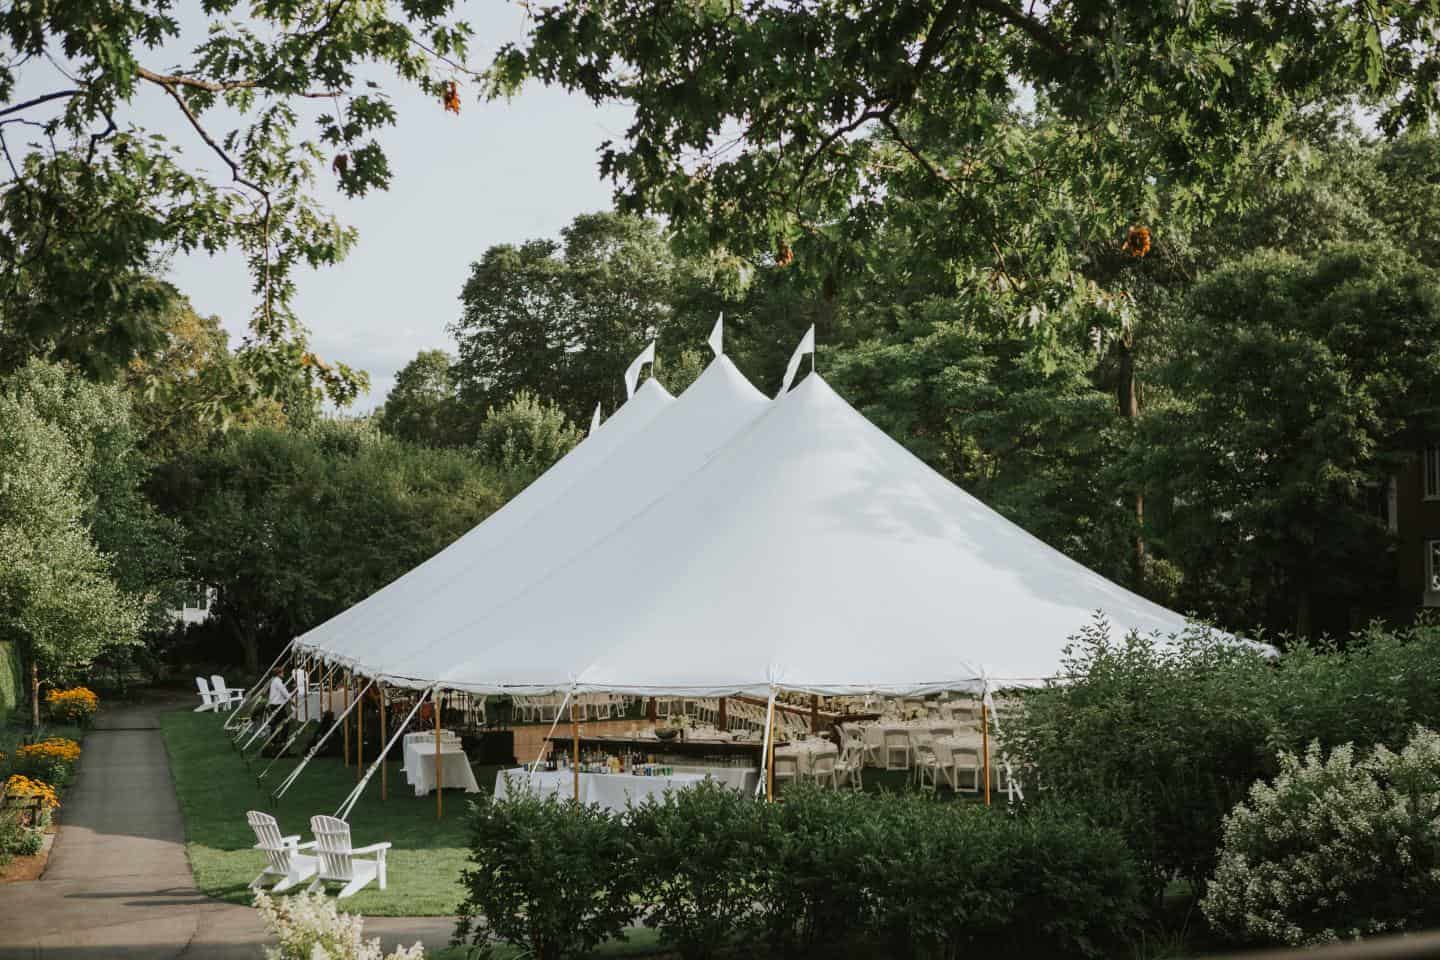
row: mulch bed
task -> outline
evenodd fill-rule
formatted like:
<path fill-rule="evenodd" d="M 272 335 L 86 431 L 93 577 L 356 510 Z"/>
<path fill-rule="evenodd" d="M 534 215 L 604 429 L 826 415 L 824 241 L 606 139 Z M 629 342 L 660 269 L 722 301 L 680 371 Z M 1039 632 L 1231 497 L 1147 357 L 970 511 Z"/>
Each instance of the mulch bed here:
<path fill-rule="evenodd" d="M 32 856 L 16 856 L 7 864 L 0 867 L 0 883 L 27 881 L 39 879 L 46 867 L 55 839 L 55 828 L 53 824 L 46 832 L 43 846 L 40 852 Z"/>

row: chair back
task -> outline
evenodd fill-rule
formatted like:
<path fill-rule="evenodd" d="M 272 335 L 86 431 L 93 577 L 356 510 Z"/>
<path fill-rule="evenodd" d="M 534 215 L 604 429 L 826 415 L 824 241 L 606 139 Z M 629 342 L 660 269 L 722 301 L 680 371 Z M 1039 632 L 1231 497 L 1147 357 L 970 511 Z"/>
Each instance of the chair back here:
<path fill-rule="evenodd" d="M 268 865 L 273 872 L 289 873 L 292 849 L 284 843 L 276 819 L 272 816 L 263 812 L 251 810 L 247 814 L 247 819 L 257 839 L 257 847 L 265 853 Z"/>
<path fill-rule="evenodd" d="M 214 702 L 214 696 L 206 679 L 201 676 L 196 676 L 195 679 L 198 690 L 203 702 L 209 704 Z"/>
<path fill-rule="evenodd" d="M 798 758 L 792 756 L 786 757 L 776 756 L 773 760 L 774 774 L 777 779 L 784 777 L 798 780 L 799 769 Z"/>
<path fill-rule="evenodd" d="M 936 725 L 930 728 L 930 735 L 934 738 L 944 738 L 954 736 L 956 730 L 952 727 Z"/>
<path fill-rule="evenodd" d="M 886 749 L 908 749 L 911 745 L 911 734 L 903 730 L 886 730 L 884 733 L 884 744 Z"/>
<path fill-rule="evenodd" d="M 818 777 L 823 776 L 830 776 L 835 772 L 836 756 L 828 753 L 826 754 L 817 755 L 812 758 L 812 773 Z"/>
<path fill-rule="evenodd" d="M 311 829 L 316 842 L 315 850 L 320 859 L 320 874 L 327 879 L 348 881 L 353 878 L 352 846 L 349 826 L 345 821 L 329 816 L 318 815 L 311 818 Z"/>
<path fill-rule="evenodd" d="M 217 694 L 224 696 L 229 688 L 221 675 L 211 675 L 210 679 L 212 686 L 212 690 Z"/>

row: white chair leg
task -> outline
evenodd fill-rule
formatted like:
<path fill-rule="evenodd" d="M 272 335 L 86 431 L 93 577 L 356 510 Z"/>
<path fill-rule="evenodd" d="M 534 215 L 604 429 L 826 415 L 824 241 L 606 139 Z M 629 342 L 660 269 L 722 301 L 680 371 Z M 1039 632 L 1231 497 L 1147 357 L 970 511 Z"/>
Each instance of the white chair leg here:
<path fill-rule="evenodd" d="M 306 888 L 306 893 L 314 893 L 318 890 L 323 890 L 323 881 L 317 876 Z"/>
<path fill-rule="evenodd" d="M 345 899 L 351 896 L 367 885 L 371 878 L 367 875 L 358 875 L 348 882 L 337 895 L 337 899 Z"/>
<path fill-rule="evenodd" d="M 385 890 L 387 885 L 387 869 L 385 855 L 385 850 L 380 850 L 378 857 L 378 885 L 380 890 Z"/>

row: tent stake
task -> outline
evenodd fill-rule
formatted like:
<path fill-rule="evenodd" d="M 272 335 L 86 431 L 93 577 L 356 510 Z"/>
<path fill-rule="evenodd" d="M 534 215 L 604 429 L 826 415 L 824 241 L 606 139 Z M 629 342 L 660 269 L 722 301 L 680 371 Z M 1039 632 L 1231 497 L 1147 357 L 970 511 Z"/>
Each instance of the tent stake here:
<path fill-rule="evenodd" d="M 983 770 L 984 785 L 983 789 L 984 805 L 988 807 L 991 805 L 991 777 L 989 731 L 988 692 L 982 699 L 982 736 Z"/>
<path fill-rule="evenodd" d="M 380 705 L 380 731 L 382 744 L 387 742 L 387 708 L 385 687 L 382 682 L 379 687 Z M 384 754 L 380 756 L 381 768 L 381 799 L 383 803 L 387 798 L 387 772 L 383 762 Z"/>
<path fill-rule="evenodd" d="M 439 686 L 434 689 L 432 697 L 435 745 L 435 786 L 437 801 L 437 820 L 441 819 L 443 812 L 443 790 L 441 756 L 441 713 L 439 695 Z"/>

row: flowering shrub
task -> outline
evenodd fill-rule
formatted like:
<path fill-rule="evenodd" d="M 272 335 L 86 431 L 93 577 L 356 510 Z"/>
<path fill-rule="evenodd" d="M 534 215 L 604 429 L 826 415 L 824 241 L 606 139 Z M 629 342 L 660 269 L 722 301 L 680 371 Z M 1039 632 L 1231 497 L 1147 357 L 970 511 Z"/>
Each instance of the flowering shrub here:
<path fill-rule="evenodd" d="M 1317 743 L 1302 756 L 1282 754 L 1280 774 L 1270 783 L 1259 782 L 1225 820 L 1219 863 L 1201 907 L 1213 925 L 1231 938 L 1301 945 L 1440 924 L 1440 734 L 1417 727 L 1406 747 L 1397 754 L 1382 746 L 1362 758 L 1349 743 L 1334 749 L 1326 759 Z"/>
<path fill-rule="evenodd" d="M 265 923 L 281 942 L 278 948 L 266 947 L 267 960 L 382 960 L 382 953 L 379 938 L 364 940 L 362 936 L 362 916 L 339 913 L 334 902 L 322 894 L 305 894 L 274 900 L 263 892 L 256 894 L 255 905 Z M 418 941 L 409 948 L 399 948 L 385 956 L 384 960 L 425 960 L 422 945 Z"/>
<path fill-rule="evenodd" d="M 6 780 L 0 793 L 8 803 L 0 805 L 13 805 L 10 798 L 17 798 L 28 805 L 30 801 L 39 800 L 38 811 L 32 818 L 28 810 L 22 813 L 22 824 L 31 827 L 44 827 L 49 823 L 50 813 L 61 805 L 54 790 L 48 783 L 38 780 L 34 780 L 20 774 L 13 774 Z"/>
<path fill-rule="evenodd" d="M 45 699 L 51 716 L 79 726 L 86 726 L 98 709 L 98 696 L 86 687 L 82 686 L 64 690 L 50 690 Z"/>
<path fill-rule="evenodd" d="M 52 737 L 42 741 L 20 747 L 16 752 L 14 766 L 17 771 L 32 778 L 62 786 L 69 781 L 75 764 L 78 760 L 81 752 L 79 744 L 69 739 Z"/>

